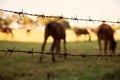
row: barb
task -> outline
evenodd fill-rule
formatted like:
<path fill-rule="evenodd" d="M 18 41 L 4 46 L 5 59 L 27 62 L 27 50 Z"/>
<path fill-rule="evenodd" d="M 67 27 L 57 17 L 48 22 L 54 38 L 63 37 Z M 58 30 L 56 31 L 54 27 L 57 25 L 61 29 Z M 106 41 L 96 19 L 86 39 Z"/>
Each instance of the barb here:
<path fill-rule="evenodd" d="M 32 50 L 27 52 L 28 54 L 32 54 L 32 58 L 33 56 L 33 52 L 34 54 L 33 47 Z"/>
<path fill-rule="evenodd" d="M 24 18 L 24 13 L 22 8 L 22 12 L 18 12 L 20 18 L 21 20 L 23 16 Z"/>
<path fill-rule="evenodd" d="M 90 18 L 90 17 L 87 19 L 81 19 L 77 18 L 77 14 L 76 17 L 71 17 L 73 18 L 68 17 L 64 17 L 63 14 L 60 16 L 47 16 L 43 14 L 42 15 L 34 14 L 23 12 L 23 9 L 21 12 L 13 11 L 8 10 L 0 9 L 0 11 L 8 12 L 12 13 L 19 14 L 19 15 L 21 19 L 21 14 L 23 18 L 24 16 L 24 15 L 37 16 L 37 17 L 46 18 L 56 18 L 63 19 L 76 20 L 77 22 L 80 21 L 93 21 L 93 23 L 96 22 L 103 22 L 104 21 L 110 23 L 116 23 L 120 24 L 120 20 L 116 21 L 112 21 L 100 20 L 95 20 Z"/>
<path fill-rule="evenodd" d="M 15 51 L 15 47 L 12 48 L 14 49 L 8 49 L 7 47 L 7 50 L 5 54 L 4 55 L 8 54 L 9 52 L 11 56 L 14 52 Z"/>

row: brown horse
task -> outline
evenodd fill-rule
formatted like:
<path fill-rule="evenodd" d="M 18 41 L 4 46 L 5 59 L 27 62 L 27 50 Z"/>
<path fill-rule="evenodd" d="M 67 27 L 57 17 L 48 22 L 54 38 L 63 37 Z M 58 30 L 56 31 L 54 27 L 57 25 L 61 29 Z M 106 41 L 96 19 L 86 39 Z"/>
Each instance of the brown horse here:
<path fill-rule="evenodd" d="M 31 29 L 27 29 L 26 31 L 26 35 L 29 36 L 31 32 Z"/>
<path fill-rule="evenodd" d="M 63 38 L 64 42 L 64 51 L 66 54 L 66 38 L 65 27 L 59 23 L 55 21 L 53 21 L 51 22 L 46 25 L 44 38 L 44 42 L 42 46 L 42 50 L 41 51 L 43 52 L 45 47 L 46 42 L 49 36 L 52 36 L 54 41 L 53 42 L 50 50 L 52 53 L 52 61 L 55 62 L 56 61 L 54 55 L 54 51 L 56 53 L 60 53 L 60 42 Z M 42 54 L 40 58 L 40 62 L 42 59 L 43 54 Z"/>
<path fill-rule="evenodd" d="M 3 28 L 4 27 L 0 27 L 0 32 L 5 33 L 7 37 L 7 34 L 9 36 L 10 35 L 13 41 L 14 36 L 11 28 L 7 27 Z"/>
<path fill-rule="evenodd" d="M 85 29 L 74 27 L 73 30 L 75 33 L 77 37 L 81 35 L 88 35 L 89 37 L 89 41 L 91 41 L 91 37 L 90 34 L 87 29 Z"/>
<path fill-rule="evenodd" d="M 116 43 L 114 37 L 114 32 L 115 32 L 111 27 L 110 25 L 104 23 L 102 24 L 98 27 L 97 33 L 99 48 L 99 49 L 102 54 L 101 45 L 101 40 L 105 41 L 104 42 L 104 53 L 107 54 L 107 47 L 109 42 L 109 49 L 114 55 L 116 47 Z"/>

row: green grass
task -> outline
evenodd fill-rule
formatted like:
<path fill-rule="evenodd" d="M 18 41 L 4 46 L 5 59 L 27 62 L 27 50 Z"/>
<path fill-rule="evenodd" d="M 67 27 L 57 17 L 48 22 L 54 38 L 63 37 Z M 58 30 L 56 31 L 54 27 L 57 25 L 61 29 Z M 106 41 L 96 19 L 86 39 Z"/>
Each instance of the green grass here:
<path fill-rule="evenodd" d="M 120 74 L 120 57 L 108 58 L 107 60 L 104 58 L 99 59 L 96 57 L 85 57 L 83 58 L 79 56 L 72 57 L 74 56 L 69 56 L 67 59 L 61 58 L 58 56 L 56 56 L 57 63 L 52 63 L 50 55 L 44 55 L 44 58 L 41 64 L 39 61 L 40 54 L 34 54 L 33 59 L 32 56 L 30 54 L 24 53 L 17 53 L 19 52 L 13 53 L 10 57 L 9 54 L 8 54 L 4 56 L 4 52 L 0 52 L 0 80 L 50 80 L 46 78 L 49 76 L 54 78 L 54 80 L 112 80 L 112 79 L 115 75 L 115 71 L 119 71 Z M 97 42 L 95 41 L 91 42 L 68 42 L 67 45 L 67 49 L 68 53 L 77 54 L 98 54 L 98 49 Z M 34 51 L 40 51 L 41 49 L 41 43 L 30 43 L 16 42 L 0 41 L 0 49 L 8 49 L 6 48 L 12 49 L 14 46 L 16 50 L 31 50 L 33 47 Z M 45 51 L 48 52 L 51 45 L 51 43 L 48 43 L 46 46 Z M 118 41 L 117 52 L 118 55 L 120 52 L 120 47 L 119 43 L 120 41 Z M 112 74 L 112 78 L 111 76 Z"/>

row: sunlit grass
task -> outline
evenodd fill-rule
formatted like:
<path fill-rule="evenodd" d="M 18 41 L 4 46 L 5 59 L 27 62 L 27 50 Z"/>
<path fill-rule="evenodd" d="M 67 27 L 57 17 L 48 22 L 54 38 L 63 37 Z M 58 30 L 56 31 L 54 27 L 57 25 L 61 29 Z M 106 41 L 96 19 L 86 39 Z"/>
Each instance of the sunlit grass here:
<path fill-rule="evenodd" d="M 13 30 L 14 37 L 14 41 L 15 41 L 19 42 L 17 41 L 22 42 L 38 42 L 42 43 L 44 40 L 44 31 L 38 30 L 32 30 L 30 34 L 28 35 L 26 34 L 26 30 Z M 88 36 L 82 35 L 78 37 L 76 37 L 75 33 L 71 30 L 66 30 L 66 38 L 67 42 L 71 42 L 82 41 L 88 41 Z M 0 40 L 4 40 L 11 41 L 11 37 L 10 36 L 6 36 L 6 34 L 0 32 Z M 92 32 L 90 32 L 91 38 L 92 42 L 93 41 L 97 40 L 96 34 Z M 115 40 L 120 40 L 120 35 L 119 37 L 120 33 L 117 31 L 115 34 Z M 48 42 L 52 42 L 53 40 L 50 36 L 47 41 Z"/>
<path fill-rule="evenodd" d="M 42 43 L 44 39 L 44 31 L 36 30 L 32 30 L 30 34 L 28 35 L 27 35 L 25 30 L 13 30 L 14 37 L 14 41 L 25 42 L 38 42 Z M 75 34 L 72 30 L 66 30 L 66 40 L 69 42 L 79 41 L 83 41 L 88 40 L 88 36 L 85 37 L 85 35 L 83 35 L 77 38 Z M 6 34 L 4 34 L 0 32 L 0 40 L 6 40 L 11 41 L 11 37 L 9 36 L 8 35 L 5 39 Z M 96 40 L 97 39 L 95 34 L 93 33 L 91 33 L 92 39 L 92 40 Z M 47 42 L 52 42 L 53 40 L 50 36 L 49 39 L 48 38 Z"/>

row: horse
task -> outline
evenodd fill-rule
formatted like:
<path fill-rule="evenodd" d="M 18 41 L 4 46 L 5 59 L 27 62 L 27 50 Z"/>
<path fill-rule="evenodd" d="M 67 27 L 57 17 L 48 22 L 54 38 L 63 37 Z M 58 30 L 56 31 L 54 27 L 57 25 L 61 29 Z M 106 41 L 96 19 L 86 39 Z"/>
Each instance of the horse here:
<path fill-rule="evenodd" d="M 91 37 L 90 34 L 87 29 L 85 29 L 74 27 L 73 30 L 75 33 L 77 37 L 81 35 L 88 35 L 89 37 L 89 43 L 91 41 Z"/>
<path fill-rule="evenodd" d="M 7 34 L 9 36 L 10 35 L 13 41 L 14 36 L 11 28 L 7 27 L 3 28 L 5 27 L 0 27 L 0 32 L 5 33 L 7 38 Z"/>
<path fill-rule="evenodd" d="M 31 29 L 27 29 L 26 31 L 26 35 L 29 36 L 31 32 Z"/>
<path fill-rule="evenodd" d="M 52 36 L 53 40 L 52 47 L 51 45 L 50 51 L 52 52 L 51 56 L 52 54 L 52 61 L 55 62 L 56 62 L 54 55 L 54 52 L 58 54 L 60 53 L 60 43 L 63 38 L 64 44 L 64 55 L 66 52 L 66 38 L 65 27 L 56 21 L 51 21 L 53 22 L 50 22 L 46 25 L 44 37 L 44 40 L 41 51 L 43 53 L 45 46 L 47 40 L 49 36 Z M 43 57 L 43 54 L 41 54 L 40 61 L 40 63 Z"/>
<path fill-rule="evenodd" d="M 97 32 L 98 41 L 99 49 L 100 53 L 102 53 L 102 52 L 101 48 L 102 50 L 101 43 L 102 39 L 104 42 L 104 53 L 107 54 L 107 47 L 109 43 L 109 51 L 113 54 L 115 54 L 116 44 L 114 37 L 114 32 L 115 32 L 111 27 L 111 26 L 105 23 L 103 23 L 98 27 Z"/>

